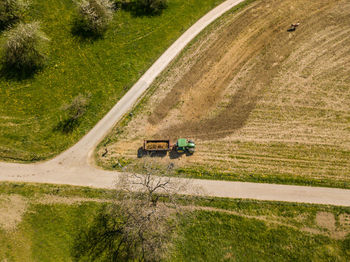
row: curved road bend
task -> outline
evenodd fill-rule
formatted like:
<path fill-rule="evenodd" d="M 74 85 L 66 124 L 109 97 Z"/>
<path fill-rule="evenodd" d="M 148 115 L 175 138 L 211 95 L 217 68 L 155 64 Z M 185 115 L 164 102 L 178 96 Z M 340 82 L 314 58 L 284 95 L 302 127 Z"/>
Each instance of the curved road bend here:
<path fill-rule="evenodd" d="M 187 44 L 212 22 L 243 0 L 227 0 L 200 19 L 177 40 L 171 46 L 151 67 L 113 108 L 78 143 L 52 160 L 40 163 L 26 164 L 0 163 L 0 181 L 28 182 L 41 183 L 64 184 L 102 188 L 113 188 L 117 172 L 106 171 L 95 168 L 90 162 L 93 151 L 96 146 L 108 133 L 123 115 L 129 111 L 156 78 L 182 50 Z M 234 198 L 247 198 L 251 199 L 296 202 L 350 206 L 350 190 L 299 186 L 220 181 L 192 179 L 191 184 L 195 187 L 201 187 L 201 195 Z M 197 190 L 193 191 L 189 191 L 183 194 L 197 194 Z M 177 179 L 183 181 L 185 179 Z"/>

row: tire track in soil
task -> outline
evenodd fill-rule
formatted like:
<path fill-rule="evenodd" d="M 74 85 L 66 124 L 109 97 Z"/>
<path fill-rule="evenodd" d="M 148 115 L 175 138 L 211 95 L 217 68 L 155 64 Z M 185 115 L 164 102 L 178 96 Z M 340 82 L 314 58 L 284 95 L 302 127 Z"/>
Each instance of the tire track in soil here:
<path fill-rule="evenodd" d="M 184 117 L 183 121 L 160 130 L 159 137 L 168 137 L 175 138 L 180 136 L 197 138 L 208 140 L 223 138 L 239 129 L 244 127 L 251 113 L 255 108 L 258 101 L 269 85 L 280 69 L 280 63 L 290 55 L 297 47 L 294 40 L 295 37 L 300 41 L 307 37 L 307 30 L 299 35 L 292 37 L 286 31 L 286 21 L 293 21 L 291 17 L 296 17 L 305 24 L 318 16 L 317 23 L 313 30 L 321 28 L 327 24 L 327 19 L 321 20 L 319 14 L 337 1 L 322 2 L 318 1 L 259 1 L 258 3 L 240 14 L 229 24 L 225 27 L 218 41 L 213 43 L 201 57 L 173 88 L 155 109 L 148 119 L 149 124 L 155 125 L 167 117 L 169 113 L 183 100 L 183 104 L 180 110 Z M 216 114 L 213 118 L 208 118 L 208 114 L 218 105 L 231 82 L 240 72 L 249 71 L 245 76 L 245 82 L 239 83 L 234 94 L 225 108 Z M 278 10 L 272 19 L 265 21 L 264 17 L 271 16 L 274 10 Z M 193 93 L 190 98 L 184 97 L 186 93 Z M 290 7 L 292 2 L 294 6 L 293 13 Z"/>

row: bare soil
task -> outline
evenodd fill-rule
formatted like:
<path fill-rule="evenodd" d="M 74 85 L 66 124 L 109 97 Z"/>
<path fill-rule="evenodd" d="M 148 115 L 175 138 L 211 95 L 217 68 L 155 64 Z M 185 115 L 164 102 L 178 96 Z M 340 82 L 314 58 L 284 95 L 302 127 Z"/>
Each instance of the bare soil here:
<path fill-rule="evenodd" d="M 349 216 L 348 214 L 341 214 L 339 217 L 339 226 L 337 226 L 336 221 L 334 214 L 327 212 L 318 212 L 316 215 L 316 225 L 320 227 L 322 229 L 327 231 L 329 236 L 336 239 L 342 239 L 346 238 L 350 231 Z"/>
<path fill-rule="evenodd" d="M 167 157 L 158 159 L 160 163 L 174 162 L 177 167 L 203 167 L 209 170 L 219 170 L 223 172 L 247 175 L 246 174 L 300 176 L 315 179 L 332 179 L 343 182 L 350 182 L 350 28 L 350 2 L 343 0 L 292 0 L 258 0 L 240 12 L 228 14 L 207 32 L 180 57 L 169 68 L 154 84 L 155 92 L 143 106 L 142 112 L 134 116 L 121 134 L 111 134 L 118 137 L 117 142 L 108 145 L 109 155 L 100 162 L 107 164 L 113 158 L 124 157 L 136 159 L 138 149 L 142 144 L 143 139 L 170 138 L 174 140 L 181 137 L 195 139 L 198 151 L 192 156 L 173 159 Z M 300 26 L 293 32 L 287 32 L 290 23 L 300 22 Z"/>
<path fill-rule="evenodd" d="M 332 213 L 324 212 L 318 212 L 316 216 L 316 224 L 321 227 L 325 228 L 331 231 L 334 231 L 336 227 L 336 222 L 333 214 Z"/>
<path fill-rule="evenodd" d="M 1 228 L 7 231 L 14 230 L 19 223 L 20 223 L 22 219 L 22 215 L 26 212 L 27 208 L 27 204 L 25 199 L 22 197 L 18 195 L 0 195 L 0 228 Z"/>

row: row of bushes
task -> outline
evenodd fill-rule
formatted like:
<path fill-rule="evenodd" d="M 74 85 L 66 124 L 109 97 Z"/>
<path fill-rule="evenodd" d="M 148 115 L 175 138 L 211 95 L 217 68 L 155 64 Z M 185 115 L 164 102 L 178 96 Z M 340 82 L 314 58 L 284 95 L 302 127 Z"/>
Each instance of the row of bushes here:
<path fill-rule="evenodd" d="M 31 72 L 43 66 L 46 57 L 47 51 L 46 47 L 49 40 L 41 30 L 38 22 L 24 24 L 23 22 L 18 23 L 27 5 L 21 0 L 0 0 L 0 31 L 6 28 L 10 28 L 5 34 L 6 40 L 3 46 L 3 63 L 6 68 L 16 72 Z M 77 13 L 72 32 L 84 36 L 91 36 L 95 37 L 103 35 L 112 19 L 115 7 L 133 3 L 137 9 L 147 13 L 157 13 L 166 7 L 166 0 L 138 0 L 130 1 L 124 0 L 118 4 L 109 0 L 82 0 L 77 3 Z"/>

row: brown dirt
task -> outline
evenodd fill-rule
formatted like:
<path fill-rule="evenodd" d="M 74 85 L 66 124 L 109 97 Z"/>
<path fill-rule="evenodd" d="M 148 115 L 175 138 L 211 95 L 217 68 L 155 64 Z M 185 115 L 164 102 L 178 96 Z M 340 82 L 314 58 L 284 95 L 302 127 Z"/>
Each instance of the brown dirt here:
<path fill-rule="evenodd" d="M 26 212 L 27 208 L 27 206 L 26 202 L 24 198 L 18 195 L 0 195 L 0 227 L 7 231 L 9 230 L 13 230 L 16 228 L 17 224 L 21 222 L 22 218 L 22 215 Z"/>
<path fill-rule="evenodd" d="M 338 239 L 344 239 L 350 232 L 349 214 L 344 214 L 340 215 L 339 220 L 339 227 L 336 226 L 336 221 L 334 216 L 332 213 L 324 212 L 318 212 L 316 215 L 316 224 L 320 227 L 327 230 L 329 235 L 333 238 Z"/>
<path fill-rule="evenodd" d="M 320 30 L 326 26 L 328 21 L 319 20 L 319 13 L 332 6 L 335 1 L 293 1 L 294 9 L 292 13 L 290 1 L 260 1 L 253 6 L 236 16 L 232 23 L 224 28 L 220 38 L 212 44 L 184 76 L 181 80 L 177 82 L 165 98 L 156 107 L 148 119 L 149 123 L 155 125 L 162 122 L 173 108 L 181 101 L 182 105 L 179 115 L 183 115 L 182 124 L 171 125 L 167 128 L 161 128 L 160 136 L 169 135 L 173 137 L 183 136 L 200 137 L 206 139 L 212 139 L 224 137 L 245 125 L 262 92 L 266 91 L 266 87 L 279 71 L 281 62 L 291 54 L 296 49 L 295 42 L 290 40 L 291 35 L 286 32 L 286 21 L 291 21 L 296 17 L 303 22 L 304 29 L 298 31 L 298 41 L 302 41 L 301 36 L 308 39 L 310 32 L 307 28 L 313 17 L 318 17 L 318 27 L 312 30 Z M 225 108 L 212 118 L 207 118 L 209 113 L 218 105 L 231 82 L 239 73 L 245 73 L 249 71 L 245 76 L 245 82 L 236 86 L 233 95 Z M 264 19 L 271 16 L 273 19 Z"/>
<path fill-rule="evenodd" d="M 318 212 L 316 216 L 316 221 L 317 225 L 323 228 L 327 229 L 331 231 L 335 231 L 336 227 L 335 223 L 336 223 L 334 216 L 332 213 L 324 212 Z"/>
<path fill-rule="evenodd" d="M 295 176 L 305 176 L 317 179 L 333 179 L 341 181 L 349 181 L 350 158 L 348 153 L 350 149 L 350 2 L 345 0 L 313 0 L 309 1 L 299 0 L 258 0 L 238 13 L 228 15 L 208 33 L 186 51 L 155 83 L 155 92 L 144 106 L 143 113 L 137 114 L 120 135 L 117 143 L 108 146 L 111 153 L 103 161 L 119 156 L 135 158 L 137 150 L 142 144 L 143 139 L 171 138 L 172 142 L 179 137 L 194 138 L 197 145 L 197 152 L 191 157 L 182 157 L 175 160 L 158 159 L 162 162 L 175 161 L 176 166 L 198 166 L 236 174 L 253 174 Z M 290 33 L 286 31 L 290 24 L 297 21 L 301 22 L 296 31 Z"/>

